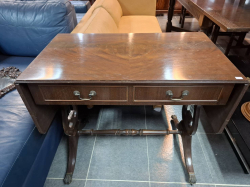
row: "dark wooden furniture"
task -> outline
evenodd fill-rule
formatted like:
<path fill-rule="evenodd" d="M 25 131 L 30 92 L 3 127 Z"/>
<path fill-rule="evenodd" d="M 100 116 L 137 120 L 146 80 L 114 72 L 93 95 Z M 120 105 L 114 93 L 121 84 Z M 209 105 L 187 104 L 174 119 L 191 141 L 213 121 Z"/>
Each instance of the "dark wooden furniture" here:
<path fill-rule="evenodd" d="M 230 48 L 250 48 L 250 46 L 243 44 L 246 33 L 250 31 L 250 2 L 245 0 L 227 0 L 229 1 L 221 0 L 212 1 L 210 0 L 178 0 L 199 22 L 202 31 L 209 32 L 214 24 L 215 26 L 212 35 L 212 40 L 215 44 L 219 35 L 227 35 L 231 37 L 231 38 L 225 51 L 225 54 L 228 55 Z M 170 5 L 169 9 L 168 18 L 167 29 L 166 27 L 167 32 L 171 32 L 172 30 L 177 31 L 183 31 L 179 28 L 173 27 L 171 22 L 176 1 L 177 0 L 170 0 Z M 233 39 L 237 39 L 237 46 L 232 46 Z M 220 32 L 221 28 L 224 32 Z M 247 53 L 248 55 L 249 51 L 248 49 Z"/>
<path fill-rule="evenodd" d="M 71 182 L 74 169 L 77 149 L 78 135 L 93 135 L 97 134 L 120 135 L 158 135 L 181 134 L 187 169 L 190 183 L 196 183 L 193 167 L 191 153 L 191 140 L 197 129 L 200 109 L 202 104 L 216 133 L 221 133 L 227 124 L 231 116 L 244 94 L 248 86 L 248 81 L 208 38 L 204 33 L 176 33 L 134 34 L 59 34 L 53 40 L 17 79 L 16 86 L 40 133 L 46 133 L 58 108 L 62 111 L 64 132 L 69 136 L 69 156 L 67 173 L 64 180 L 66 184 Z M 143 129 L 139 130 L 129 129 L 122 130 L 116 129 L 103 131 L 93 130 L 78 130 L 78 105 L 167 105 L 183 105 L 182 120 L 179 122 L 176 116 L 172 116 L 174 129 L 156 130 Z M 187 105 L 194 105 L 194 115 L 189 111 Z"/>
<path fill-rule="evenodd" d="M 156 3 L 156 14 L 160 14 L 167 13 L 169 8 L 169 0 L 157 0 Z M 181 5 L 177 0 L 175 7 L 175 9 L 174 13 L 181 13 L 182 6 Z"/>

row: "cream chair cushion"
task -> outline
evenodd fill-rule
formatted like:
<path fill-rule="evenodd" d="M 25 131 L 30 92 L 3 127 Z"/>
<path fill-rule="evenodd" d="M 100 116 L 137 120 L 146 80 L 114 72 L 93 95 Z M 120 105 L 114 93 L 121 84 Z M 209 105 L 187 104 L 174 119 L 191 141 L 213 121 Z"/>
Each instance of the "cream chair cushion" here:
<path fill-rule="evenodd" d="M 93 13 L 89 19 L 83 26 L 73 30 L 72 33 L 116 33 L 118 32 L 118 28 L 114 20 L 111 16 L 104 8 L 100 7 L 96 9 L 95 9 Z"/>
<path fill-rule="evenodd" d="M 118 1 L 116 0 L 100 0 L 96 3 L 95 8 L 103 7 L 101 8 L 103 8 L 109 13 L 114 20 L 118 27 L 119 25 L 120 19 L 123 13 L 120 5 Z"/>
<path fill-rule="evenodd" d="M 123 16 L 120 21 L 118 29 L 119 29 L 119 33 L 162 33 L 162 31 L 158 22 L 157 18 L 154 16 Z"/>
<path fill-rule="evenodd" d="M 118 0 L 122 9 L 123 15 L 123 16 L 138 15 L 146 15 L 155 16 L 156 12 L 156 0 Z"/>

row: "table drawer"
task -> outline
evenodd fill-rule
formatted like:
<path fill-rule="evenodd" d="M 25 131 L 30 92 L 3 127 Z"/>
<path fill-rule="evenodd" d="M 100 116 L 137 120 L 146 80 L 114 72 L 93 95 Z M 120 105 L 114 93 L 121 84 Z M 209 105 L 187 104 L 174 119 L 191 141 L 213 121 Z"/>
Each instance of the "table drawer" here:
<path fill-rule="evenodd" d="M 96 86 L 74 85 L 37 85 L 39 86 L 33 85 L 29 85 L 32 94 L 35 99 L 36 103 L 41 104 L 45 102 L 68 102 L 72 101 L 77 102 L 117 102 L 117 101 L 122 102 L 127 102 L 128 100 L 128 90 L 127 86 Z M 89 95 L 91 91 L 95 91 L 97 95 L 93 96 L 92 96 L 91 100 L 82 100 L 79 98 L 86 99 L 90 99 Z M 77 91 L 81 94 L 78 96 L 74 95 L 74 91 Z M 39 90 L 39 93 L 36 93 L 36 90 Z"/>
<path fill-rule="evenodd" d="M 211 102 L 226 103 L 229 97 L 234 86 L 233 84 L 231 85 L 226 85 L 204 86 L 200 85 L 196 86 L 134 86 L 134 97 L 133 95 L 134 102 L 164 102 L 169 101 L 178 102 Z M 183 96 L 182 100 L 178 100 L 182 97 L 182 94 L 184 91 L 188 91 L 188 95 Z M 167 91 L 171 91 L 172 95 L 172 99 L 171 100 L 171 96 L 167 94 Z"/>

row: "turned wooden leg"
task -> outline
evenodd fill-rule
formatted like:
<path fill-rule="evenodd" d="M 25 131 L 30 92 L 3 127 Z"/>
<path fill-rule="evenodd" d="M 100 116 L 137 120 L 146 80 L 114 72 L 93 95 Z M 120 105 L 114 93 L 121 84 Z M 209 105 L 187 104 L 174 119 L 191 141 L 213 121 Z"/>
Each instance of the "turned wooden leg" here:
<path fill-rule="evenodd" d="M 168 20 L 166 30 L 166 32 L 171 32 L 172 30 L 172 19 L 174 11 L 175 1 L 177 0 L 170 0 L 169 4 L 168 15 Z"/>
<path fill-rule="evenodd" d="M 182 13 L 182 17 L 181 21 L 180 25 L 181 23 L 181 28 L 185 27 L 184 26 L 186 14 L 186 8 L 184 8 Z"/>
<path fill-rule="evenodd" d="M 220 28 L 219 26 L 215 24 L 214 29 L 212 33 L 212 35 L 211 39 L 214 44 L 216 44 L 217 39 L 219 34 Z"/>
<path fill-rule="evenodd" d="M 72 182 L 72 178 L 75 167 L 77 152 L 77 147 L 78 143 L 79 135 L 74 135 L 76 136 L 69 136 L 68 139 L 68 159 L 67 170 L 65 175 L 64 182 L 66 184 L 70 184 Z"/>
<path fill-rule="evenodd" d="M 62 109 L 62 119 L 64 131 L 67 136 L 68 134 L 68 159 L 67 170 L 65 175 L 64 182 L 66 184 L 70 184 L 72 181 L 73 174 L 75 167 L 77 152 L 77 148 L 79 136 L 77 130 L 78 132 L 78 126 L 79 122 L 78 117 L 78 113 L 77 106 L 67 107 L 69 106 L 63 106 Z"/>
<path fill-rule="evenodd" d="M 194 113 L 193 117 L 191 113 L 188 109 L 188 106 L 184 105 L 182 111 L 182 121 L 180 122 L 177 121 L 179 120 L 175 117 L 177 116 L 172 116 L 173 121 L 178 130 L 183 132 L 181 133 L 183 148 L 186 167 L 189 177 L 189 183 L 192 184 L 196 183 L 196 179 L 193 166 L 192 157 L 192 146 L 191 148 L 192 142 L 192 134 L 193 136 L 196 132 L 198 127 L 198 123 L 200 111 L 200 107 L 202 106 L 194 106 Z"/>
<path fill-rule="evenodd" d="M 232 33 L 232 34 L 229 41 L 224 54 L 226 55 L 224 56 L 228 56 L 229 53 L 233 43 L 235 35 L 235 33 Z"/>
<path fill-rule="evenodd" d="M 184 7 L 182 6 L 180 17 L 179 24 L 181 24 L 182 20 L 182 18 Z"/>

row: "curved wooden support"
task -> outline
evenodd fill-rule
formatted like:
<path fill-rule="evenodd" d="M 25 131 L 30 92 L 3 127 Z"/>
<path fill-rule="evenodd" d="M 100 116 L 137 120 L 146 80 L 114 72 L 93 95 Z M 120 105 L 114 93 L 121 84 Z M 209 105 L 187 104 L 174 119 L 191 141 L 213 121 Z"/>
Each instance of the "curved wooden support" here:
<path fill-rule="evenodd" d="M 184 134 L 190 135 L 194 135 L 196 132 L 198 127 L 198 123 L 200 112 L 200 105 L 197 106 L 196 104 L 194 107 L 194 113 L 193 118 L 191 112 L 186 108 L 189 106 L 185 105 L 184 105 L 182 109 L 182 122 L 181 120 L 182 126 L 180 126 Z"/>
<path fill-rule="evenodd" d="M 184 154 L 185 161 L 187 172 L 188 170 L 189 179 L 189 183 L 192 184 L 196 183 L 196 179 L 193 166 L 192 157 L 192 151 L 191 147 L 192 141 L 192 136 L 184 134 L 180 136 L 182 137 L 182 139 Z"/>
<path fill-rule="evenodd" d="M 78 143 L 79 135 L 75 135 L 77 136 L 69 136 L 68 139 L 68 158 L 67 171 L 65 175 L 64 182 L 66 184 L 70 184 L 72 182 L 72 178 L 75 167 L 77 152 L 77 147 Z"/>
<path fill-rule="evenodd" d="M 180 131 L 182 131 L 181 138 L 182 136 L 182 141 L 184 153 L 185 162 L 187 171 L 189 176 L 189 183 L 192 184 L 196 183 L 196 179 L 193 166 L 192 157 L 192 146 L 191 148 L 192 142 L 192 134 L 193 136 L 196 132 L 198 127 L 198 123 L 200 111 L 201 106 L 197 105 L 194 106 L 194 113 L 193 117 L 191 113 L 188 109 L 188 105 L 184 105 L 182 109 L 182 121 L 180 122 L 179 123 L 177 117 L 173 115 L 172 118 L 175 125 L 178 129 Z"/>
<path fill-rule="evenodd" d="M 67 170 L 65 175 L 64 182 L 65 184 L 69 184 L 72 182 L 72 178 L 75 167 L 77 152 L 77 148 L 79 136 L 77 132 L 78 130 L 79 121 L 78 118 L 78 111 L 77 106 L 73 106 L 71 107 L 67 106 L 63 106 L 62 109 L 62 119 L 64 131 L 67 136 L 68 134 L 68 159 Z"/>

